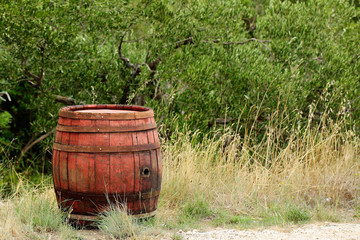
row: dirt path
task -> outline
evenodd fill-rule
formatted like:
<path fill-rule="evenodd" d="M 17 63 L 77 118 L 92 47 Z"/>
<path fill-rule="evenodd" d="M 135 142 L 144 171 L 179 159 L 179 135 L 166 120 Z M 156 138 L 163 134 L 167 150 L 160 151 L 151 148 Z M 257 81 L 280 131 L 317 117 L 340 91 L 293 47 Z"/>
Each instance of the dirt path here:
<path fill-rule="evenodd" d="M 256 239 L 278 240 L 311 240 L 315 239 L 338 240 L 360 240 L 360 223 L 323 223 L 321 224 L 310 224 L 295 228 L 296 227 L 288 228 L 274 228 L 259 230 L 239 230 L 221 229 L 217 229 L 206 231 L 193 230 L 184 232 L 182 230 L 176 233 L 181 236 L 183 240 L 199 240 L 228 239 L 247 239 L 252 240 Z"/>
<path fill-rule="evenodd" d="M 328 223 L 311 224 L 303 225 L 299 227 L 273 227 L 261 229 L 249 230 L 221 229 L 223 228 L 212 229 L 201 231 L 196 229 L 189 231 L 177 231 L 174 235 L 174 232 L 163 232 L 158 235 L 149 234 L 148 236 L 139 236 L 139 239 L 170 240 L 178 239 L 185 240 L 244 240 L 242 239 L 251 240 L 360 240 L 360 223 Z M 104 235 L 98 230 L 81 230 L 79 232 L 82 237 L 81 239 L 106 240 L 111 238 Z"/>

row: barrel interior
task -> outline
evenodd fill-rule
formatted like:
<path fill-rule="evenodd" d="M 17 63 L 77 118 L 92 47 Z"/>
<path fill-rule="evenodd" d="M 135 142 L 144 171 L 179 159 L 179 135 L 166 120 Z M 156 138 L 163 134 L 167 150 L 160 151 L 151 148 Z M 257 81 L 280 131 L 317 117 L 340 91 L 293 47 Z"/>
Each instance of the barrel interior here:
<path fill-rule="evenodd" d="M 121 105 L 110 105 L 102 104 L 98 104 L 96 105 L 82 105 L 68 106 L 61 109 L 60 111 L 82 111 L 86 110 L 93 111 L 100 110 L 104 110 L 111 111 L 109 110 L 118 111 L 130 111 L 141 112 L 152 111 L 152 109 L 150 108 L 145 107 L 141 106 Z"/>
<path fill-rule="evenodd" d="M 83 110 L 76 110 L 74 111 L 79 112 L 96 113 L 133 113 L 137 111 L 132 110 L 125 110 L 109 109 L 85 109 Z"/>

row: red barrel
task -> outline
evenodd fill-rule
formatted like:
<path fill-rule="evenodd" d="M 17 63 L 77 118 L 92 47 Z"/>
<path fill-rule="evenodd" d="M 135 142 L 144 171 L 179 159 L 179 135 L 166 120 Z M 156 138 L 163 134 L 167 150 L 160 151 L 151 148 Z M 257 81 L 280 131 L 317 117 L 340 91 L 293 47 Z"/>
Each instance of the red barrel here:
<path fill-rule="evenodd" d="M 160 146 L 153 110 L 149 108 L 138 106 L 110 105 L 80 105 L 60 108 L 59 119 L 53 149 L 53 177 L 56 195 L 59 206 L 64 209 L 72 208 L 71 218 L 81 220 L 91 220 L 93 216 L 104 210 L 111 204 L 126 204 L 129 214 L 144 217 L 154 216 L 161 187 L 162 169 Z"/>

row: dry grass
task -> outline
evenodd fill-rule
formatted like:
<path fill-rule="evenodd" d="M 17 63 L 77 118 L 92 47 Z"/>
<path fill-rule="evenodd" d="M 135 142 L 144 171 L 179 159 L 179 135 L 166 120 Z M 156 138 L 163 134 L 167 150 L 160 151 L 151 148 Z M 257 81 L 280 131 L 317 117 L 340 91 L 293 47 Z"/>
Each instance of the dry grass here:
<path fill-rule="evenodd" d="M 336 215 L 339 209 L 359 209 L 360 179 L 360 141 L 358 136 L 341 122 L 325 124 L 324 118 L 316 127 L 309 119 L 309 124 L 303 128 L 297 128 L 295 124 L 287 124 L 274 117 L 267 125 L 267 134 L 259 141 L 253 141 L 257 138 L 254 124 L 240 134 L 227 129 L 212 137 L 206 136 L 200 141 L 196 141 L 198 133 L 178 133 L 169 141 L 163 143 L 163 181 L 161 197 L 156 220 L 137 226 L 130 225 L 139 223 L 125 222 L 129 230 L 125 234 L 132 238 L 143 238 L 146 234 L 159 235 L 159 229 L 178 228 L 187 223 L 194 224 L 204 218 L 219 224 L 228 223 L 249 226 L 256 220 L 265 224 L 277 224 L 287 222 L 300 222 L 312 219 L 321 221 L 328 220 L 335 221 L 339 219 Z M 0 203 L 0 239 L 43 239 L 54 234 L 59 238 L 68 239 L 76 237 L 76 233 L 62 222 L 62 215 L 57 209 L 54 194 L 50 185 L 28 188 L 21 180 L 12 196 Z M 118 219 L 130 220 L 115 211 L 106 215 L 102 223 L 101 229 L 112 238 L 120 237 L 111 232 L 116 231 Z"/>
<path fill-rule="evenodd" d="M 109 210 L 100 216 L 100 219 L 98 225 L 99 229 L 104 233 L 110 237 L 114 239 L 136 239 L 136 235 L 138 234 L 140 230 L 138 225 L 133 217 L 128 215 L 127 212 L 126 206 L 119 204 L 120 205 L 111 206 Z"/>
<path fill-rule="evenodd" d="M 35 186 L 25 181 L 23 178 L 19 177 L 19 182 L 12 195 L 0 203 L 0 239 L 54 239 L 54 234 L 56 239 L 70 239 L 76 237 L 76 232 L 70 227 L 66 225 L 65 221 L 66 215 L 59 210 L 57 206 L 54 192 L 48 183 L 40 186 Z"/>
<path fill-rule="evenodd" d="M 310 120 L 307 127 L 301 132 L 294 127 L 285 134 L 283 128 L 275 121 L 271 121 L 267 128 L 267 133 L 263 139 L 254 145 L 251 139 L 257 137 L 251 134 L 252 130 L 248 129 L 249 134 L 242 137 L 236 133 L 224 134 L 219 138 L 212 138 L 206 137 L 202 142 L 195 144 L 191 141 L 197 133 L 189 134 L 179 134 L 173 141 L 165 143 L 163 153 L 163 182 L 160 214 L 164 220 L 172 216 L 178 216 L 183 206 L 199 196 L 207 201 L 214 212 L 225 210 L 237 215 L 260 217 L 263 213 L 278 207 L 280 212 L 292 206 L 297 205 L 312 212 L 314 220 L 331 220 L 333 213 L 338 209 L 342 208 L 351 209 L 359 204 L 360 182 L 360 139 L 350 130 L 344 129 L 346 125 L 332 124 L 325 128 L 311 126 Z M 286 142 L 279 140 L 286 138 Z"/>

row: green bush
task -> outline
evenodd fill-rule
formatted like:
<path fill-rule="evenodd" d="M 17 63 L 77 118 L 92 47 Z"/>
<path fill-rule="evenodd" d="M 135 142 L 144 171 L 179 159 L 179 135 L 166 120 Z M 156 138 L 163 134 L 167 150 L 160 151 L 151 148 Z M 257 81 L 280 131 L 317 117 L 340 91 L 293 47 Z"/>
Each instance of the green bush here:
<path fill-rule="evenodd" d="M 216 0 L 151 1 L 145 0 L 127 1 L 103 0 L 60 3 L 54 0 L 40 1 L 7 1 L 0 5 L 0 90 L 8 92 L 12 98 L 11 102 L 1 102 L 1 114 L 7 112 L 13 117 L 10 124 L 8 116 L 0 119 L 10 127 L 3 141 L 13 144 L 10 155 L 18 156 L 25 145 L 53 129 L 57 122 L 59 108 L 65 105 L 91 103 L 138 104 L 154 108 L 163 137 L 170 138 L 175 129 L 181 130 L 188 128 L 206 133 L 215 128 L 220 119 L 227 119 L 244 134 L 251 129 L 257 132 L 258 138 L 253 140 L 254 144 L 266 133 L 267 123 L 274 115 L 285 112 L 287 120 L 307 125 L 309 116 L 316 122 L 321 122 L 320 116 L 328 114 L 328 121 L 343 117 L 357 132 L 360 114 L 359 84 L 360 54 L 359 48 L 360 30 L 358 1 L 328 0 L 291 1 L 269 0 Z M 21 170 L 29 166 L 40 171 L 41 159 L 52 157 L 45 152 L 50 149 L 53 139 L 49 138 L 32 148 L 17 166 Z M 284 125 L 284 140 L 289 129 L 287 121 Z M 51 168 L 48 162 L 44 169 Z M 241 121 L 236 123 L 241 113 Z"/>

